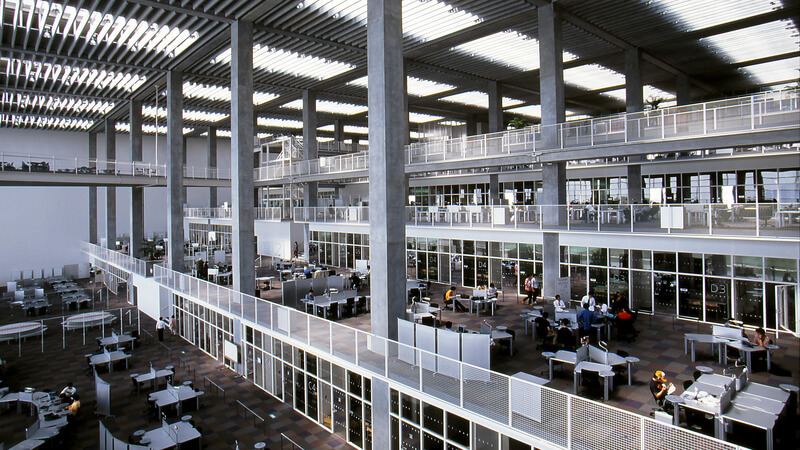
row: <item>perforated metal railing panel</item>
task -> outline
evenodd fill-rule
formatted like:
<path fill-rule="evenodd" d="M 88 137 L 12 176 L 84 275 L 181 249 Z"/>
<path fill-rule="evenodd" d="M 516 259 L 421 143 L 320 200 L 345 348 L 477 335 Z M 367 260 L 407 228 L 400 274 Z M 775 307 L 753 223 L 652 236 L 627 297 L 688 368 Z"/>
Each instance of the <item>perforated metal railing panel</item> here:
<path fill-rule="evenodd" d="M 512 380 L 513 385 L 512 396 L 519 396 L 522 402 L 526 402 L 526 408 L 538 409 L 538 414 L 531 414 L 526 411 L 518 411 L 512 408 L 511 427 L 554 443 L 565 448 L 568 442 L 568 427 L 569 423 L 567 406 L 569 399 L 569 394 L 545 387 L 535 386 L 529 383 L 521 382 L 517 383 Z M 528 391 L 535 390 L 538 387 L 540 391 L 539 404 L 533 404 L 534 400 Z M 518 394 L 517 389 L 521 390 Z M 514 400 L 512 397 L 512 405 Z"/>
<path fill-rule="evenodd" d="M 509 391 L 509 378 L 505 375 L 495 373 L 489 370 L 467 365 L 462 365 L 462 377 L 463 407 L 473 412 L 503 423 L 508 423 Z"/>
<path fill-rule="evenodd" d="M 610 408 L 602 404 L 578 397 L 570 397 L 570 415 L 569 420 L 571 425 L 570 448 L 575 449 L 596 449 L 639 450 L 641 445 L 641 423 L 640 416 L 620 410 Z"/>
<path fill-rule="evenodd" d="M 708 450 L 732 450 L 741 448 L 735 445 L 713 439 L 708 436 L 680 428 L 676 428 L 649 418 L 642 417 L 643 425 L 642 448 L 649 449 L 685 449 Z"/>

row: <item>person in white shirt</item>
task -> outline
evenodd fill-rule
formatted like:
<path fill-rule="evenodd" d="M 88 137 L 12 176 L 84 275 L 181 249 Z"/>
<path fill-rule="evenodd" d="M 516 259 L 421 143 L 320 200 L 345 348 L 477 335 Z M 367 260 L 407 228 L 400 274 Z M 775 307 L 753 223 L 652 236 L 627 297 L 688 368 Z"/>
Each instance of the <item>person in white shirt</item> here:
<path fill-rule="evenodd" d="M 566 307 L 565 302 L 561 299 L 560 295 L 556 294 L 554 302 L 554 306 L 556 311 L 562 311 L 566 309 Z"/>
<path fill-rule="evenodd" d="M 589 310 L 593 312 L 594 312 L 596 307 L 596 303 L 593 290 L 591 290 L 586 294 L 588 295 L 583 296 L 581 300 L 581 306 L 583 307 L 588 304 L 589 306 Z"/>
<path fill-rule="evenodd" d="M 163 341 L 164 334 L 164 330 L 168 325 L 166 321 L 165 321 L 163 317 L 159 317 L 158 321 L 156 323 L 157 333 L 158 339 L 159 341 Z"/>
<path fill-rule="evenodd" d="M 497 298 L 497 289 L 493 283 L 490 283 L 489 287 L 487 291 L 487 298 L 491 299 L 492 298 Z"/>
<path fill-rule="evenodd" d="M 71 402 L 74 395 L 76 394 L 77 390 L 74 386 L 72 382 L 69 382 L 65 388 L 60 392 L 59 397 L 68 401 L 69 402 Z"/>

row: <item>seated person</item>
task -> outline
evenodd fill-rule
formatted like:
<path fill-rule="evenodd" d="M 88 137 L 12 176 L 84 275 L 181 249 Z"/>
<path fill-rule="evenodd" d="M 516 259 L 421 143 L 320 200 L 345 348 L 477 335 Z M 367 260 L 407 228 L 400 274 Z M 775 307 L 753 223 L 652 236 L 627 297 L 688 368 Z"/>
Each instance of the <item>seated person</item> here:
<path fill-rule="evenodd" d="M 670 389 L 673 385 L 672 383 L 667 383 L 667 380 L 663 371 L 658 370 L 654 374 L 650 382 L 650 391 L 659 407 L 664 408 L 665 401 Z"/>
<path fill-rule="evenodd" d="M 72 399 L 71 403 L 66 407 L 63 409 L 65 410 L 67 415 L 74 416 L 75 416 L 80 408 L 81 404 L 80 403 L 79 397 L 76 393 Z"/>
<path fill-rule="evenodd" d="M 452 303 L 455 311 L 462 312 L 469 310 L 461 304 L 458 300 L 456 300 L 455 286 L 451 286 L 448 291 L 444 295 L 444 302 L 447 307 Z"/>
<path fill-rule="evenodd" d="M 572 331 L 569 327 L 570 321 L 566 318 L 561 319 L 561 324 L 557 331 L 556 340 L 556 344 L 563 349 L 571 351 L 575 349 L 575 339 L 574 335 Z"/>
<path fill-rule="evenodd" d="M 765 330 L 760 327 L 756 329 L 755 334 L 749 341 L 759 346 L 764 347 L 771 344 L 771 339 L 767 337 Z"/>
<path fill-rule="evenodd" d="M 65 400 L 63 401 L 71 402 L 77 391 L 72 382 L 69 382 L 65 388 L 63 389 L 59 395 L 60 399 Z"/>
<path fill-rule="evenodd" d="M 494 284 L 495 283 L 490 283 L 489 287 L 487 291 L 487 298 L 490 299 L 496 299 L 497 297 L 497 289 Z"/>
<path fill-rule="evenodd" d="M 561 299 L 560 295 L 556 294 L 554 302 L 554 306 L 556 311 L 563 311 L 567 308 L 565 302 Z"/>
<path fill-rule="evenodd" d="M 444 324 L 445 331 L 446 330 L 452 332 L 455 330 L 452 330 L 452 322 L 450 321 L 446 321 Z"/>
<path fill-rule="evenodd" d="M 549 313 L 545 311 L 540 317 L 536 317 L 534 321 L 535 329 L 537 337 L 543 339 L 544 343 L 545 343 L 552 338 L 551 333 L 552 329 L 548 319 Z"/>
<path fill-rule="evenodd" d="M 623 339 L 627 340 L 631 339 L 635 339 L 638 333 L 635 329 L 634 324 L 633 316 L 630 310 L 625 305 L 616 317 L 618 339 L 622 340 Z"/>
<path fill-rule="evenodd" d="M 601 319 L 604 319 L 610 316 L 613 318 L 613 314 L 610 313 L 608 305 L 604 300 L 601 299 L 597 301 L 597 310 L 595 314 Z"/>
<path fill-rule="evenodd" d="M 350 277 L 351 284 L 352 288 L 356 290 L 360 289 L 361 285 L 361 280 L 357 273 L 353 272 Z"/>
<path fill-rule="evenodd" d="M 306 294 L 304 298 L 309 301 L 313 301 L 314 299 L 314 293 L 313 289 L 310 289 L 308 293 Z"/>

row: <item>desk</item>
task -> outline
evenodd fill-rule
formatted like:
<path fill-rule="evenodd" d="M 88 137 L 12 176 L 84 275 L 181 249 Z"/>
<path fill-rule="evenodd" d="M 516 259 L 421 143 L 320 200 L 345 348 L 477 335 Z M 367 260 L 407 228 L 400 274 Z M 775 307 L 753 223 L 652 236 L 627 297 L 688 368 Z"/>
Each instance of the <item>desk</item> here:
<path fill-rule="evenodd" d="M 218 272 L 215 279 L 218 285 L 219 284 L 229 284 L 231 283 L 232 275 L 232 271 L 228 271 L 226 272 Z"/>
<path fill-rule="evenodd" d="M 767 370 L 771 369 L 771 354 L 770 350 L 778 346 L 770 346 L 770 348 L 763 347 L 756 345 L 751 346 L 743 343 L 743 341 L 727 341 L 725 344 L 727 348 L 734 348 L 745 354 L 746 364 L 749 372 L 752 373 L 752 353 L 757 352 L 766 352 Z"/>
<path fill-rule="evenodd" d="M 549 380 L 540 377 L 524 372 L 518 372 L 510 377 L 513 378 L 523 380 L 534 384 L 541 385 L 545 385 L 549 383 Z"/>
<path fill-rule="evenodd" d="M 782 390 L 782 389 L 754 382 L 750 382 L 739 392 L 741 393 L 750 394 L 774 400 L 779 401 L 784 403 L 788 402 L 790 396 L 789 392 Z"/>
<path fill-rule="evenodd" d="M 65 329 L 73 330 L 90 327 L 99 326 L 102 324 L 111 324 L 115 319 L 114 315 L 107 312 L 92 312 L 90 313 L 78 314 L 67 318 L 62 323 Z"/>
<path fill-rule="evenodd" d="M 151 393 L 148 398 L 149 400 L 154 402 L 158 408 L 159 417 L 161 417 L 162 408 L 173 405 L 176 405 L 177 413 L 178 417 L 182 415 L 182 403 L 185 401 L 195 399 L 197 408 L 199 409 L 199 393 L 189 386 L 177 386 L 175 387 L 167 385 L 167 389 Z"/>
<path fill-rule="evenodd" d="M 614 373 L 610 365 L 588 361 L 582 361 L 576 365 L 574 369 L 574 392 L 577 396 L 582 373 L 583 370 L 598 372 L 599 375 L 604 378 L 604 400 L 608 402 L 609 390 L 613 389 L 613 379 Z"/>
<path fill-rule="evenodd" d="M 134 342 L 136 339 L 127 334 L 117 335 L 112 332 L 112 336 L 98 338 L 98 344 L 102 347 L 110 347 L 112 346 L 118 348 L 120 344 L 125 344 Z"/>
<path fill-rule="evenodd" d="M 800 210 L 781 210 L 777 212 L 778 226 L 783 227 L 791 225 L 795 223 L 800 217 Z"/>
<path fill-rule="evenodd" d="M 714 356 L 715 347 L 718 347 L 719 361 L 720 365 L 724 363 L 723 358 L 722 344 L 726 343 L 726 340 L 718 338 L 712 335 L 691 333 L 686 333 L 684 336 L 684 350 L 685 354 L 689 352 L 689 346 L 691 349 L 691 358 L 692 362 L 696 362 L 695 346 L 696 342 L 711 344 L 711 354 Z"/>
<path fill-rule="evenodd" d="M 513 342 L 512 335 L 504 331 L 492 330 L 491 335 L 491 339 L 495 341 L 504 340 L 509 340 L 510 345 L 509 346 L 509 354 L 513 356 Z"/>
<path fill-rule="evenodd" d="M 43 330 L 42 324 L 39 322 L 24 322 L 0 326 L 0 341 L 8 341 L 42 334 Z"/>
<path fill-rule="evenodd" d="M 488 299 L 484 297 L 482 298 L 474 298 L 476 299 L 470 298 L 468 299 L 470 304 L 469 311 L 472 315 L 473 305 L 474 303 L 476 307 L 476 315 L 480 315 L 480 306 L 483 305 L 491 304 L 491 315 L 494 316 L 495 309 L 495 305 L 497 300 L 496 298 Z"/>
<path fill-rule="evenodd" d="M 149 449 L 164 450 L 195 440 L 201 439 L 201 435 L 189 422 L 178 422 L 171 424 L 167 424 L 163 421 L 161 427 L 145 432 L 142 438 L 147 443 L 146 445 Z"/>
<path fill-rule="evenodd" d="M 777 416 L 781 414 L 785 406 L 785 403 L 767 398 L 745 393 L 739 393 L 732 399 L 732 403 L 739 406 L 749 408 L 757 411 L 769 413 Z"/>
<path fill-rule="evenodd" d="M 124 360 L 126 365 L 126 370 L 128 367 L 128 360 L 131 355 L 127 354 L 122 351 L 117 350 L 112 352 L 106 352 L 99 354 L 90 356 L 90 365 L 96 366 L 105 364 L 109 364 L 109 372 L 113 372 L 113 364 L 118 361 Z"/>
<path fill-rule="evenodd" d="M 36 449 L 43 445 L 45 442 L 44 440 L 36 439 L 27 439 L 9 448 L 9 450 L 29 450 Z"/>
<path fill-rule="evenodd" d="M 553 378 L 553 367 L 554 361 L 568 364 L 575 365 L 577 360 L 577 356 L 576 352 L 567 351 L 565 350 L 559 350 L 556 352 L 543 352 L 542 355 L 548 360 L 549 370 L 549 379 L 552 380 Z"/>
<path fill-rule="evenodd" d="M 265 276 L 261 277 L 255 277 L 256 285 L 259 286 L 261 282 L 265 285 L 265 289 L 270 290 L 268 289 L 272 289 L 271 285 L 271 281 L 276 277 L 270 276 Z"/>
<path fill-rule="evenodd" d="M 135 379 L 137 386 L 137 392 L 139 383 L 142 383 L 146 381 L 151 381 L 151 385 L 154 389 L 158 383 L 158 379 L 162 378 L 166 379 L 174 374 L 173 370 L 169 369 L 156 370 L 152 368 L 148 373 L 138 375 Z"/>
<path fill-rule="evenodd" d="M 772 432 L 778 417 L 777 415 L 772 414 L 740 406 L 736 405 L 733 405 L 724 413 L 720 416 L 723 422 L 732 421 L 757 428 L 762 429 L 766 431 L 766 450 L 772 450 L 774 442 Z M 725 440 L 725 426 L 720 427 L 720 434 L 719 438 Z"/>
<path fill-rule="evenodd" d="M 665 396 L 665 402 L 673 404 L 673 425 L 677 427 L 679 426 L 679 405 L 685 403 L 685 399 L 677 395 L 669 394 Z"/>

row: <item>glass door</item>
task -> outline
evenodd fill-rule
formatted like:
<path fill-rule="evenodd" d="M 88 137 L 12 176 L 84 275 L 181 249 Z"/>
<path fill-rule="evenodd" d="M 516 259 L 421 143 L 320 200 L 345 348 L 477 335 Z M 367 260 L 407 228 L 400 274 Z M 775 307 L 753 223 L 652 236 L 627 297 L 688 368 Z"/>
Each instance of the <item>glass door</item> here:
<path fill-rule="evenodd" d="M 796 306 L 798 302 L 798 293 L 795 285 L 779 285 L 775 287 L 776 311 L 778 329 L 792 333 L 796 337 L 798 337 L 798 323 L 800 323 L 800 311 Z"/>

